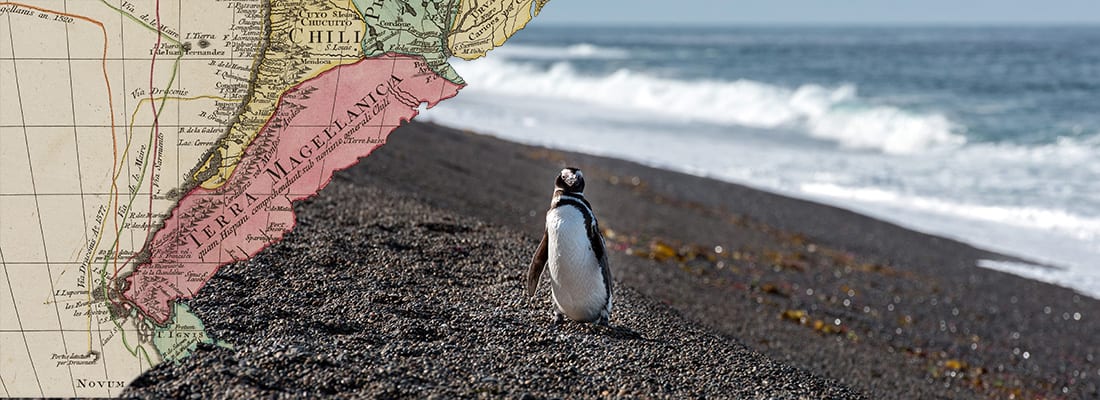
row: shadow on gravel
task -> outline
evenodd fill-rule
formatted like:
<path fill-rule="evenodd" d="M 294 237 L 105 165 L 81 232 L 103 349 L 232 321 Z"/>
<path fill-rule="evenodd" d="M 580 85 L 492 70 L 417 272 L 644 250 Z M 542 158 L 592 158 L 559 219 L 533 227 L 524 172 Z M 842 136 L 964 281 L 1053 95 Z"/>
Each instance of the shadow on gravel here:
<path fill-rule="evenodd" d="M 640 333 L 628 327 L 622 325 L 616 326 L 615 325 L 603 326 L 587 323 L 564 322 L 560 325 L 554 326 L 552 329 L 556 331 L 573 331 L 573 333 L 587 333 L 596 336 L 602 336 L 614 339 L 623 340 L 634 340 L 648 342 L 656 342 L 656 339 L 647 338 Z M 565 334 L 570 332 L 561 332 Z"/>
<path fill-rule="evenodd" d="M 617 339 L 624 340 L 654 341 L 655 340 L 646 338 L 640 333 L 624 326 L 610 326 L 608 327 L 599 327 L 593 331 L 605 336 Z"/>
<path fill-rule="evenodd" d="M 234 343 L 234 351 L 201 345 L 179 363 L 164 362 L 142 375 L 120 395 L 125 398 L 526 398 L 686 398 L 709 397 L 748 398 L 862 398 L 845 386 L 777 362 L 682 318 L 677 312 L 623 284 L 616 294 L 616 326 L 602 327 L 568 321 L 553 326 L 548 295 L 533 304 L 520 296 L 525 268 L 507 265 L 508 260 L 530 259 L 532 238 L 417 201 L 415 195 L 394 189 L 395 185 L 351 185 L 337 180 L 315 198 L 295 205 L 299 226 L 283 240 L 249 260 L 222 268 L 189 304 L 213 336 Z"/>

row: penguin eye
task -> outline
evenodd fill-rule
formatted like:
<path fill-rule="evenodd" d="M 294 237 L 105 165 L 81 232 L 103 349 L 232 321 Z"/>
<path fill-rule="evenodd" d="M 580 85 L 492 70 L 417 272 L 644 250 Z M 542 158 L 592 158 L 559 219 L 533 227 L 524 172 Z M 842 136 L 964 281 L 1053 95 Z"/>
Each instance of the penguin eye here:
<path fill-rule="evenodd" d="M 566 184 L 568 186 L 573 186 L 576 182 L 577 176 L 571 170 L 567 169 L 563 169 L 560 176 Z"/>

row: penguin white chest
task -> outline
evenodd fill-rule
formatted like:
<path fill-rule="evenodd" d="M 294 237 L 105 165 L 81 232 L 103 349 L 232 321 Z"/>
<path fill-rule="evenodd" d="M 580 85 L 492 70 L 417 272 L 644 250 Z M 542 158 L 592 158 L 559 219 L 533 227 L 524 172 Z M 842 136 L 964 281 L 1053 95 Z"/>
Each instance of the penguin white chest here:
<path fill-rule="evenodd" d="M 608 300 L 602 271 L 588 235 L 587 225 L 583 214 L 574 206 L 561 206 L 550 210 L 546 216 L 548 239 L 547 248 L 548 252 L 547 265 L 550 272 L 552 295 L 555 304 L 560 311 L 571 319 L 579 321 L 590 321 L 598 318 Z"/>

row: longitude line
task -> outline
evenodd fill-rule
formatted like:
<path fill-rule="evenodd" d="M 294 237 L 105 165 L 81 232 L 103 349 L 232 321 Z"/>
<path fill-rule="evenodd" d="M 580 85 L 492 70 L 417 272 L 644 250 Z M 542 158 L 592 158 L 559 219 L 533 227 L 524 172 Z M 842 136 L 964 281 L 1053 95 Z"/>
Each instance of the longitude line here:
<path fill-rule="evenodd" d="M 68 62 L 70 93 L 70 102 L 72 114 L 74 144 L 76 151 L 76 156 L 82 216 L 83 216 L 85 239 L 87 239 L 88 233 L 88 222 L 83 184 L 82 169 L 80 162 L 80 156 L 79 141 L 76 124 L 75 95 L 73 85 L 71 47 L 71 43 L 69 29 L 69 24 L 65 24 L 66 42 L 66 50 Z M 89 254 L 89 263 L 87 267 L 86 284 L 90 291 L 93 284 L 91 268 L 94 263 L 94 254 Z M 100 348 L 99 357 L 102 362 L 104 374 L 104 380 L 110 380 L 102 342 L 100 340 Z M 88 309 L 89 315 L 89 324 L 88 329 L 89 341 L 91 341 L 92 328 L 91 325 L 93 303 L 89 302 Z M 101 339 L 102 337 L 102 328 L 98 321 L 97 317 L 97 330 Z M 68 13 L 67 2 L 63 3 L 64 11 Z M 107 388 L 108 396 L 112 396 L 110 388 Z M 89 346 L 89 351 L 93 350 Z"/>
<path fill-rule="evenodd" d="M 224 241 L 219 241 L 218 264 L 222 266 L 222 256 L 224 252 Z M 233 132 L 233 124 L 230 123 L 224 140 L 228 141 Z M 232 11 L 232 20 L 237 21 L 236 7 L 231 7 Z M 225 199 L 225 192 L 223 192 L 217 197 L 221 197 L 222 204 L 226 204 Z M 226 181 L 221 185 L 229 185 L 229 180 L 233 178 L 231 177 L 226 177 Z M 241 157 L 243 158 L 247 146 L 244 147 L 246 148 L 241 150 Z M 242 106 L 241 111 L 242 116 L 246 111 L 246 107 Z M 230 58 L 231 64 L 233 59 L 233 52 L 230 50 Z M 196 187 L 201 188 L 201 182 Z M 237 160 L 238 166 L 241 160 Z M 257 133 L 257 138 L 260 134 L 262 133 Z M 179 232 L 178 228 L 176 232 Z"/>
<path fill-rule="evenodd" d="M 336 104 L 338 100 L 338 93 L 340 89 L 339 82 L 343 68 L 343 58 L 341 57 L 336 67 L 336 78 L 333 95 L 332 96 L 332 106 L 330 110 L 330 116 L 328 121 L 333 121 L 335 113 Z M 321 161 L 319 179 L 317 188 L 319 189 L 324 177 L 324 167 L 325 161 L 324 157 Z M 291 128 L 288 120 L 287 130 Z M 341 144 L 337 144 L 338 147 Z M 288 196 L 289 199 L 292 196 Z"/>
<path fill-rule="evenodd" d="M 43 254 L 45 258 L 51 294 L 55 293 L 55 289 L 53 283 L 53 278 L 44 231 L 42 224 L 42 216 L 37 195 L 36 183 L 34 179 L 33 164 L 31 160 L 31 152 L 29 148 L 29 137 L 26 129 L 24 125 L 23 131 L 25 142 L 25 147 L 28 158 L 28 166 L 31 177 L 31 183 L 37 216 L 39 223 L 40 236 L 43 248 Z M 20 100 L 20 110 L 21 122 L 25 125 L 25 113 L 21 99 L 21 90 L 17 63 L 15 57 L 14 35 L 11 29 L 10 12 L 8 19 L 9 31 L 9 40 L 11 47 L 13 62 L 13 74 L 15 78 L 16 91 L 17 96 Z M 53 301 L 59 329 L 64 329 L 60 316 L 60 312 L 56 301 Z M 73 378 L 71 365 L 67 366 L 69 373 L 74 396 L 76 396 L 75 380 Z M 59 330 L 58 333 L 61 337 L 64 351 L 69 354 L 67 343 L 64 333 Z"/>
<path fill-rule="evenodd" d="M 179 140 L 181 136 L 181 130 L 176 128 L 176 145 L 174 146 L 176 151 L 176 169 L 175 173 L 176 183 L 173 189 L 177 189 L 181 186 L 180 177 L 180 161 L 181 161 Z M 181 32 L 185 32 L 182 25 L 182 6 L 183 0 L 177 2 L 177 29 Z M 182 57 L 179 61 L 180 65 L 177 72 L 177 76 L 176 85 L 177 89 L 182 88 L 182 76 L 185 69 Z M 177 107 L 177 113 L 176 115 L 177 125 L 181 125 L 182 107 L 182 101 L 176 101 Z M 151 247 L 155 241 L 157 230 L 150 228 L 149 237 L 146 239 Z M 167 246 L 174 246 L 180 238 L 180 231 L 175 229 L 176 238 Z M 167 229 L 167 215 L 162 222 L 162 229 Z M 176 203 L 169 207 L 169 216 L 172 212 L 178 202 L 173 202 Z M 181 274 L 176 274 L 176 287 L 180 286 L 179 279 Z M 153 347 L 154 351 L 160 352 L 155 345 Z M 149 212 L 152 213 L 152 206 Z M 167 145 L 162 142 L 162 146 Z M 233 21 L 237 21 L 234 17 Z M 182 36 L 179 40 L 183 40 Z"/>
<path fill-rule="evenodd" d="M 4 391 L 5 397 L 11 397 L 10 392 L 8 391 L 6 383 L 4 382 L 2 374 L 0 374 L 0 386 L 2 386 Z"/>
<path fill-rule="evenodd" d="M 3 266 L 5 278 L 8 285 L 10 295 L 12 299 L 13 305 L 16 311 L 15 314 L 17 322 L 19 326 L 19 331 L 23 338 L 29 361 L 39 389 L 41 397 L 45 397 L 44 391 L 41 384 L 41 380 L 38 378 L 37 369 L 34 364 L 34 360 L 30 350 L 28 342 L 26 338 L 26 332 L 23 328 L 21 320 L 21 315 L 18 310 L 18 306 L 16 302 L 13 289 L 11 283 L 10 276 L 8 272 L 7 263 L 4 259 L 2 249 L 0 249 L 0 262 Z M 9 25 L 10 23 L 10 15 L 9 17 Z"/>
<path fill-rule="evenodd" d="M 176 128 L 176 145 L 174 146 L 176 150 L 176 169 L 175 173 L 176 183 L 172 190 L 181 188 L 182 183 L 180 182 L 181 176 L 180 172 L 181 152 L 181 146 L 179 143 L 183 130 Z M 180 32 L 184 32 L 182 24 L 182 5 L 183 1 L 179 1 L 177 12 L 177 27 Z M 182 125 L 182 101 L 176 101 L 177 107 L 177 126 Z M 182 78 L 184 67 L 181 59 L 181 64 L 177 74 L 178 79 L 177 88 L 182 88 Z M 162 230 L 167 230 L 167 219 L 170 218 L 166 216 L 162 223 Z M 180 233 L 178 229 L 174 231 L 176 234 L 176 239 L 172 244 L 177 243 L 180 238 Z M 151 245 L 155 239 L 155 230 L 148 239 Z M 173 204 L 169 209 L 169 216 L 177 205 Z M 237 21 L 234 17 L 233 21 Z M 178 200 L 174 203 L 178 204 Z"/>
<path fill-rule="evenodd" d="M 121 83 L 123 96 L 121 96 L 122 100 L 122 116 L 130 115 L 128 109 L 126 92 L 127 94 L 126 84 L 127 78 L 126 69 L 126 58 L 125 51 L 126 47 L 125 42 L 125 29 L 127 25 L 125 16 L 119 12 L 120 34 L 119 36 L 120 44 L 121 63 L 122 75 Z M 135 348 L 134 357 L 138 362 L 138 371 L 144 371 L 142 357 L 138 356 Z M 132 130 L 123 129 L 126 139 L 127 149 L 132 135 Z M 125 329 L 119 324 L 116 328 L 118 333 L 123 341 L 126 334 Z M 116 244 L 121 241 L 121 231 L 114 230 L 116 235 L 114 241 Z M 112 249 L 108 249 L 107 253 L 107 257 L 111 257 L 117 259 L 117 255 L 111 254 Z M 104 263 L 104 275 L 106 275 L 109 262 Z M 113 212 L 117 214 L 119 204 L 115 203 L 115 209 Z M 122 7 L 124 0 L 119 0 L 119 7 Z M 109 282 L 102 282 L 102 284 L 105 289 Z M 118 196 L 117 189 L 114 193 L 108 195 Z M 127 176 L 131 175 L 127 164 Z M 117 167 L 121 170 L 121 166 Z M 119 157 L 121 159 L 126 157 Z"/>
<path fill-rule="evenodd" d="M 440 85 L 440 89 L 438 98 L 441 99 L 437 102 L 437 106 L 442 100 L 443 94 L 446 87 L 446 83 L 451 81 L 441 75 L 436 75 L 443 80 Z M 454 4 L 453 0 L 450 3 L 452 8 L 454 8 L 454 11 L 456 13 L 451 15 L 456 15 L 458 10 Z M 451 25 L 455 22 L 453 21 L 447 25 Z M 444 48 L 449 44 L 444 43 Z"/>

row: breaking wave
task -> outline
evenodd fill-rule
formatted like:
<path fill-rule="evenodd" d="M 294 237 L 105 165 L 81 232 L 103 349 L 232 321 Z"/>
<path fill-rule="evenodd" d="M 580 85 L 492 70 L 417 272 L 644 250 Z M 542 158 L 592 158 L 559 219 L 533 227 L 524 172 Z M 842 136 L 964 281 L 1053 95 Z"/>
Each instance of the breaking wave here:
<path fill-rule="evenodd" d="M 553 59 L 557 60 L 568 59 L 621 59 L 629 57 L 629 53 L 626 49 L 611 47 L 606 47 L 585 43 L 566 46 L 547 46 L 511 44 L 493 50 L 494 57 L 499 57 L 525 59 Z"/>
<path fill-rule="evenodd" d="M 631 110 L 672 119 L 771 129 L 789 129 L 819 139 L 831 141 L 848 148 L 876 150 L 888 154 L 912 154 L 943 147 L 954 147 L 965 143 L 964 129 L 941 114 L 912 112 L 888 105 L 873 104 L 859 97 L 855 85 L 829 87 L 813 84 L 790 88 L 749 80 L 679 80 L 621 69 L 602 76 L 580 74 L 569 62 L 558 62 L 545 69 L 520 62 L 495 59 L 485 59 L 456 65 L 456 69 L 468 80 L 479 84 L 466 90 L 547 98 L 587 103 L 615 109 Z M 567 47 L 583 49 L 583 44 Z M 590 50 L 575 50 L 584 54 Z M 596 55 L 604 52 L 592 50 Z"/>

